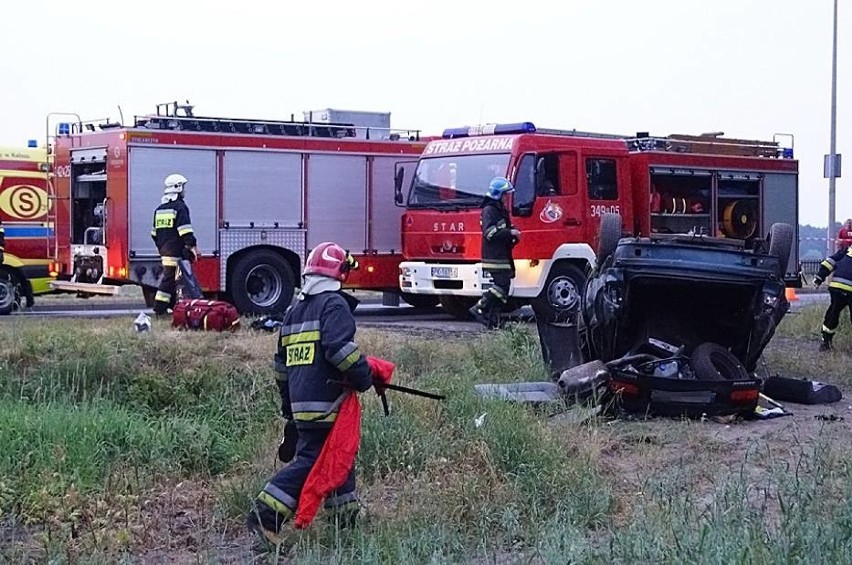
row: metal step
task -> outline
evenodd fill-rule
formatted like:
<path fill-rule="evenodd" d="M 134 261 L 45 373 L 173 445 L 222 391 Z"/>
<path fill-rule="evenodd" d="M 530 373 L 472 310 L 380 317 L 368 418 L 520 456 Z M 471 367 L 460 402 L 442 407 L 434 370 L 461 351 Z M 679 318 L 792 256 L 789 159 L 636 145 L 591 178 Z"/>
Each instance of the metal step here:
<path fill-rule="evenodd" d="M 53 281 L 49 283 L 52 289 L 56 290 L 88 294 L 107 295 L 118 295 L 120 290 L 120 286 L 114 285 L 109 285 L 93 283 L 81 283 L 69 281 Z"/>

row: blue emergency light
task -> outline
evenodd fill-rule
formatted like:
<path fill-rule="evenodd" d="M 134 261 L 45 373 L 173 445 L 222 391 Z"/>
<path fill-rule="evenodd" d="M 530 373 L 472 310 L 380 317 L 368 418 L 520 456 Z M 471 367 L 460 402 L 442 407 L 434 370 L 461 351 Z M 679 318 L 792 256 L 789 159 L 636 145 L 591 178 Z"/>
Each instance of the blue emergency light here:
<path fill-rule="evenodd" d="M 38 147 L 37 140 L 31 139 L 29 141 L 28 139 L 27 147 L 30 148 L 36 148 Z"/>
<path fill-rule="evenodd" d="M 530 133 L 534 133 L 536 129 L 535 125 L 530 122 L 517 122 L 519 123 L 496 124 L 491 124 L 476 126 L 456 128 L 449 128 L 444 130 L 442 137 L 448 139 L 484 135 L 504 135 Z"/>
<path fill-rule="evenodd" d="M 70 124 L 65 122 L 63 122 L 58 124 L 58 135 L 70 135 Z"/>
<path fill-rule="evenodd" d="M 782 151 L 782 158 L 787 159 L 793 159 L 794 157 L 794 152 L 793 148 L 783 148 Z"/>

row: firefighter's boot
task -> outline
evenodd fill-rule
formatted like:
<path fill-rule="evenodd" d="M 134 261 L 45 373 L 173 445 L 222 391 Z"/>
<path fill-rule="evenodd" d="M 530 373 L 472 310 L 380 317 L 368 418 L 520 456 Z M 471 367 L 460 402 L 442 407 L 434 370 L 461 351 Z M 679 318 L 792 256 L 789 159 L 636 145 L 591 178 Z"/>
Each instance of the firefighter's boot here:
<path fill-rule="evenodd" d="M 822 332 L 822 342 L 820 345 L 820 351 L 830 351 L 832 348 L 832 343 L 833 335 L 826 332 Z"/>
<path fill-rule="evenodd" d="M 497 327 L 497 306 L 495 303 L 495 297 L 490 293 L 486 293 L 475 305 L 468 310 L 472 317 L 478 322 L 490 329 Z"/>
<path fill-rule="evenodd" d="M 255 549 L 260 552 L 273 551 L 283 543 L 284 539 L 280 532 L 269 529 L 264 525 L 257 507 L 255 507 L 247 514 L 245 522 L 247 529 L 255 535 Z M 267 509 L 267 514 L 271 513 Z"/>

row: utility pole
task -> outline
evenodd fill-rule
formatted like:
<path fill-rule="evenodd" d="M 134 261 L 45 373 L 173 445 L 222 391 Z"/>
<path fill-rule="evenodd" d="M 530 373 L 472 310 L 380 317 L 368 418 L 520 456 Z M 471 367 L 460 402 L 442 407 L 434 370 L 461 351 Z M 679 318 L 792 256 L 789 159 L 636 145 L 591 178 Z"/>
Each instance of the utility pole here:
<path fill-rule="evenodd" d="M 827 251 L 829 255 L 833 254 L 835 249 L 834 239 L 836 234 L 834 230 L 835 216 L 836 177 L 838 173 L 839 164 L 836 152 L 836 102 L 837 58 L 837 26 L 838 0 L 834 0 L 833 25 L 832 75 L 831 82 L 831 106 L 830 129 L 830 153 L 828 157 L 826 167 L 829 180 L 829 214 L 827 232 Z"/>

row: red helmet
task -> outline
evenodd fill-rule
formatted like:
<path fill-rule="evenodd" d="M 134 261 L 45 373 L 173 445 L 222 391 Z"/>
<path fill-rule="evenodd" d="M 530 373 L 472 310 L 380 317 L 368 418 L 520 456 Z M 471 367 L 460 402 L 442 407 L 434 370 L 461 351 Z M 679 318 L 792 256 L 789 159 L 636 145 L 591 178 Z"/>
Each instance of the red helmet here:
<path fill-rule="evenodd" d="M 306 260 L 304 272 L 305 275 L 318 275 L 336 279 L 341 281 L 345 281 L 351 269 L 357 268 L 357 262 L 340 246 L 332 242 L 324 242 L 319 244 L 311 251 Z"/>

